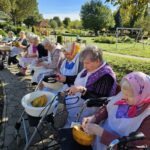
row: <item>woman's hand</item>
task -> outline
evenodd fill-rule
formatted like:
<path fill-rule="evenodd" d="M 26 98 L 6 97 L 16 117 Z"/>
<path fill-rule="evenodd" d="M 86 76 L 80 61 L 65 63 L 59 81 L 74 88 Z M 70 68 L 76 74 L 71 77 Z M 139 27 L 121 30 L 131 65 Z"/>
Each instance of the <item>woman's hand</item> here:
<path fill-rule="evenodd" d="M 66 91 L 68 91 L 68 95 L 74 95 L 78 92 L 82 93 L 82 92 L 84 88 L 83 86 L 72 86 Z"/>
<path fill-rule="evenodd" d="M 96 119 L 94 115 L 91 116 L 83 118 L 82 123 L 82 127 L 84 128 L 85 127 L 87 123 L 95 123 Z"/>
<path fill-rule="evenodd" d="M 98 125 L 96 124 L 90 123 L 89 123 L 85 124 L 85 126 L 83 128 L 84 131 L 89 134 L 93 135 L 102 136 L 104 129 Z"/>
<path fill-rule="evenodd" d="M 55 79 L 60 82 L 66 82 L 66 76 L 61 75 L 63 74 L 57 73 L 56 74 L 56 78 Z"/>

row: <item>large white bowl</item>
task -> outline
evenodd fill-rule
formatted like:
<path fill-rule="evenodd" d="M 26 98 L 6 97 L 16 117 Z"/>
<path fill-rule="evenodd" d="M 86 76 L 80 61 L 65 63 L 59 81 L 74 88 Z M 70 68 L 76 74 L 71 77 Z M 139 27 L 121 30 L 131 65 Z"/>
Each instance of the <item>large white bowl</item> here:
<path fill-rule="evenodd" d="M 49 110 L 49 106 L 51 105 L 47 105 L 50 104 L 54 98 L 55 95 L 54 94 L 50 92 L 40 91 L 36 91 L 31 93 L 30 93 L 26 95 L 22 98 L 22 105 L 25 109 L 26 113 L 30 115 L 30 116 L 37 117 L 41 117 L 47 112 L 47 115 L 53 112 L 53 110 L 57 107 L 57 103 L 59 103 L 55 100 L 54 100 L 50 108 Z M 33 107 L 31 104 L 32 101 L 36 98 L 40 96 L 43 96 L 41 95 L 46 95 L 48 99 L 48 101 L 46 106 L 44 107 Z M 48 110 L 48 112 L 46 111 Z"/>
<path fill-rule="evenodd" d="M 43 81 L 44 86 L 57 91 L 57 90 L 62 89 L 64 84 L 60 82 L 50 83 L 45 82 Z"/>

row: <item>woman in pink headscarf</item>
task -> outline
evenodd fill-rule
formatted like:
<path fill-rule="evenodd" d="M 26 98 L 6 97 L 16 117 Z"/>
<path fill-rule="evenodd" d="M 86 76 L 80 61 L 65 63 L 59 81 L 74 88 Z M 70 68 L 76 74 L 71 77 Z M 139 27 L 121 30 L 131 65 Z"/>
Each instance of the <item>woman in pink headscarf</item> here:
<path fill-rule="evenodd" d="M 146 139 L 142 140 L 128 143 L 129 146 L 133 146 L 135 147 L 139 145 L 145 145 L 150 146 L 150 76 L 147 75 L 141 72 L 132 72 L 124 77 L 121 82 L 121 92 L 117 95 L 113 97 L 106 107 L 105 106 L 99 109 L 95 115 L 88 117 L 84 118 L 82 124 L 83 129 L 87 132 L 87 133 L 92 134 L 97 136 L 93 145 L 93 149 L 96 150 L 105 150 L 111 141 L 115 139 L 123 136 L 127 136 L 132 132 L 136 131 L 140 131 L 144 133 Z M 100 123 L 101 122 L 100 126 L 96 124 Z M 102 124 L 102 120 L 106 120 L 103 122 Z"/>

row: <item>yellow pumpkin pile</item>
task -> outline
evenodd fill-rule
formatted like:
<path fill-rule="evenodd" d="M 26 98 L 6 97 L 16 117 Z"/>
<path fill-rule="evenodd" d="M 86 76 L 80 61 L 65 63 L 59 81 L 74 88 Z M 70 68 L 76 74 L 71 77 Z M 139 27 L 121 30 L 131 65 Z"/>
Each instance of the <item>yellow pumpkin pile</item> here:
<path fill-rule="evenodd" d="M 83 131 L 82 127 L 80 126 L 82 125 L 76 125 L 72 127 L 74 128 L 73 129 L 72 132 L 74 140 L 78 143 L 82 145 L 87 146 L 91 145 L 95 137 L 94 135 L 90 135 Z"/>
<path fill-rule="evenodd" d="M 42 107 L 46 106 L 46 104 L 48 100 L 46 96 L 47 95 L 43 95 L 41 96 L 40 96 L 34 99 L 31 103 L 33 107 Z"/>

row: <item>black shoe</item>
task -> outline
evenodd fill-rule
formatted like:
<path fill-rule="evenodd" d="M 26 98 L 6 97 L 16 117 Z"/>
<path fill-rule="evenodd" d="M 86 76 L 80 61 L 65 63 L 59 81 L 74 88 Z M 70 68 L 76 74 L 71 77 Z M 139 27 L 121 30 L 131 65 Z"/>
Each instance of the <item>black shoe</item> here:
<path fill-rule="evenodd" d="M 38 85 L 38 83 L 34 82 L 30 83 L 34 86 L 34 85 Z"/>
<path fill-rule="evenodd" d="M 19 72 L 15 74 L 18 76 L 24 76 L 26 75 L 20 72 Z"/>
<path fill-rule="evenodd" d="M 17 66 L 18 68 L 22 68 L 22 65 L 21 67 L 18 63 Z"/>

